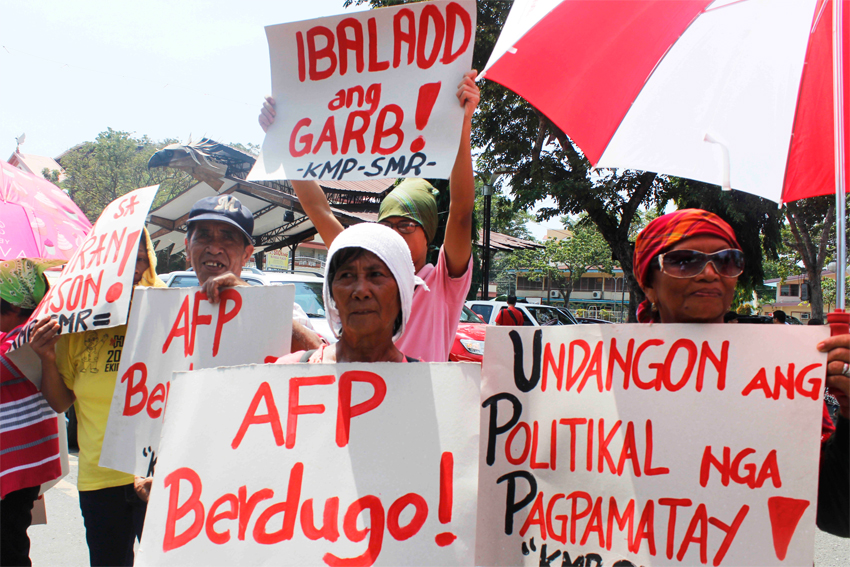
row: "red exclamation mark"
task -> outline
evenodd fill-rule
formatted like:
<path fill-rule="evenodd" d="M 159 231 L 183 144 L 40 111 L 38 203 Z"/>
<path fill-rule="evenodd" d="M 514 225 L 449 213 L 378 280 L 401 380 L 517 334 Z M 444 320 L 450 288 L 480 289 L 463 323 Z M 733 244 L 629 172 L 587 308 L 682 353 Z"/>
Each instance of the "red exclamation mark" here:
<path fill-rule="evenodd" d="M 423 84 L 419 89 L 417 105 L 415 116 L 415 125 L 417 130 L 423 130 L 428 122 L 436 100 L 441 88 L 441 82 Z M 424 137 L 420 135 L 411 143 L 410 148 L 411 152 L 419 152 L 425 147 L 425 141 Z"/>
<path fill-rule="evenodd" d="M 438 518 L 441 524 L 446 524 L 450 523 L 452 518 L 453 498 L 453 454 L 450 452 L 444 452 L 441 457 L 440 470 L 440 494 L 439 501 Z M 454 542 L 457 536 L 450 532 L 444 532 L 435 536 L 435 541 L 439 547 L 443 547 L 447 546 Z"/>
<path fill-rule="evenodd" d="M 138 244 L 136 239 L 141 231 L 135 231 L 129 235 L 123 256 L 119 264 L 118 277 L 122 276 L 126 265 L 132 251 L 138 247 Z M 120 299 L 123 292 L 123 284 L 120 282 L 116 282 L 108 289 L 105 298 L 108 303 L 112 303 Z M 134 246 L 130 246 L 132 242 Z"/>

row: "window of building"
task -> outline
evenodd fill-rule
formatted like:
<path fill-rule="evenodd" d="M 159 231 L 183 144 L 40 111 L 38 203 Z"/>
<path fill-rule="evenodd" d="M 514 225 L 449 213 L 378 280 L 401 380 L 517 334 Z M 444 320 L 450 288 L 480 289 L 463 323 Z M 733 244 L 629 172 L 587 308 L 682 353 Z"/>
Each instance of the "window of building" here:
<path fill-rule="evenodd" d="M 798 297 L 800 292 L 799 288 L 800 288 L 799 284 L 787 284 L 781 286 L 780 293 L 780 297 Z"/>
<path fill-rule="evenodd" d="M 541 279 L 532 280 L 524 276 L 518 276 L 516 286 L 517 290 L 543 290 L 545 281 Z"/>
<path fill-rule="evenodd" d="M 593 277 L 583 277 L 579 279 L 578 291 L 602 291 L 603 281 L 602 283 L 603 278 Z"/>

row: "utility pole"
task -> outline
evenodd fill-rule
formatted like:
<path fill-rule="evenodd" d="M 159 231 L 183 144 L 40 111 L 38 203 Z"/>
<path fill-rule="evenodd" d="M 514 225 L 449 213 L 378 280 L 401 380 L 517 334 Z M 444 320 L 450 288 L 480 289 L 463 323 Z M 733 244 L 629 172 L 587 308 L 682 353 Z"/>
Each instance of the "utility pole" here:
<path fill-rule="evenodd" d="M 490 227 L 491 205 L 491 198 L 494 191 L 493 183 L 499 174 L 492 174 L 490 178 L 489 183 L 482 186 L 482 193 L 484 197 L 483 242 L 483 255 L 482 270 L 483 274 L 482 293 L 481 300 L 489 300 L 489 285 L 490 263 Z"/>

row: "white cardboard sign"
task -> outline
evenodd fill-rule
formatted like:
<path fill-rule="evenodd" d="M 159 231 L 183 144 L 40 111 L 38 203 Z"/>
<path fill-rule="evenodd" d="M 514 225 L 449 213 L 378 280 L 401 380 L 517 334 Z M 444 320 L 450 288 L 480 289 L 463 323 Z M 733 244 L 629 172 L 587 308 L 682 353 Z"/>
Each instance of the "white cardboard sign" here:
<path fill-rule="evenodd" d="M 60 323 L 60 333 L 76 333 L 92 329 L 113 327 L 126 324 L 133 287 L 133 280 L 138 243 L 149 210 L 159 185 L 134 190 L 111 202 L 103 211 L 92 229 L 64 268 L 59 279 L 49 290 L 29 320 L 25 331 L 20 334 L 13 347 L 18 348 L 29 341 L 32 328 L 37 320 L 47 316 L 53 317 Z"/>
<path fill-rule="evenodd" d="M 464 112 L 456 97 L 457 86 L 471 66 L 475 40 L 476 8 L 475 0 L 438 0 L 265 27 L 269 44 L 273 96 L 277 103 L 276 121 L 267 132 L 260 156 L 247 179 L 252 180 L 357 180 L 406 177 L 449 178 L 457 153 Z"/>
<path fill-rule="evenodd" d="M 327 365 L 257 365 L 177 373 L 172 384 L 158 464 L 136 565 L 328 565 L 334 567 L 380 565 L 471 565 L 474 560 L 480 366 L 471 364 L 363 363 Z"/>
<path fill-rule="evenodd" d="M 290 352 L 294 285 L 239 287 L 220 290 L 220 303 L 211 305 L 200 288 L 138 288 L 135 294 L 121 359 L 118 363 L 118 372 L 99 465 L 144 477 L 151 475 L 156 464 L 164 410 L 170 399 L 171 372 L 252 363 L 262 363 L 268 356 L 279 357 Z"/>
<path fill-rule="evenodd" d="M 828 328 L 732 325 L 583 325 L 552 328 L 489 328 L 483 365 L 477 565 L 778 565 L 812 565 L 813 556 L 825 356 L 814 347 L 828 335 Z"/>

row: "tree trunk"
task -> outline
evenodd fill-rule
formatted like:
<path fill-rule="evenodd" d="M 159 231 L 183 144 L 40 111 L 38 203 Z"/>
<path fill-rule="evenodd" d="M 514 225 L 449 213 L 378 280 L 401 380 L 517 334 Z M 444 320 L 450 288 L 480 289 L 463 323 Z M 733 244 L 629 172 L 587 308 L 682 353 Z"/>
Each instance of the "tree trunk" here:
<path fill-rule="evenodd" d="M 798 218 L 799 213 L 796 204 L 792 202 L 786 205 L 786 218 L 795 241 L 795 247 L 802 258 L 810 285 L 810 293 L 811 317 L 824 319 L 823 306 L 823 293 L 821 285 L 821 273 L 827 253 L 827 245 L 831 228 L 835 220 L 834 216 L 835 212 L 834 206 L 829 208 L 823 222 L 823 227 L 817 244 L 812 240 L 809 230 L 804 218 Z"/>
<path fill-rule="evenodd" d="M 807 265 L 807 274 L 809 285 L 809 300 L 811 308 L 811 317 L 825 320 L 824 314 L 823 295 L 823 291 L 821 283 L 821 272 L 819 271 L 809 270 Z"/>
<path fill-rule="evenodd" d="M 615 246 L 611 246 L 614 258 L 620 263 L 624 273 L 630 296 L 628 315 L 628 322 L 632 323 L 637 322 L 636 313 L 638 305 L 645 299 L 645 295 L 639 286 L 633 272 L 633 246 L 627 241 L 618 241 Z"/>

